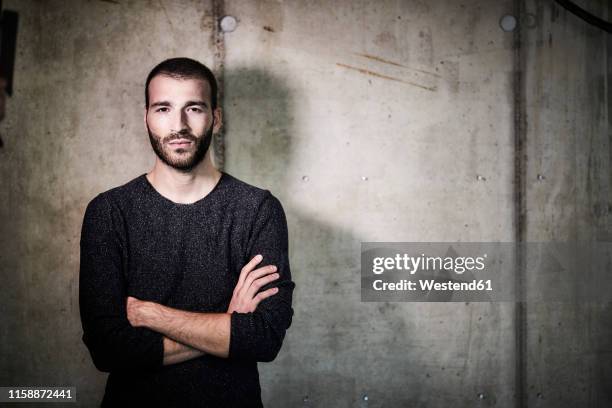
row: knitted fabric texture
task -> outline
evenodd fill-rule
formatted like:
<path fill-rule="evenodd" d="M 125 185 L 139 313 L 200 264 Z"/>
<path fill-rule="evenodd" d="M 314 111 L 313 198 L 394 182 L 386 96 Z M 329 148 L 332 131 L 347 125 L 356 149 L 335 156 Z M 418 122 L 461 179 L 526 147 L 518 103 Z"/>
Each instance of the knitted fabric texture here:
<path fill-rule="evenodd" d="M 295 285 L 291 278 L 288 254 L 288 233 L 285 213 L 280 202 L 270 191 L 256 188 L 222 171 L 222 176 L 211 192 L 192 204 L 176 203 L 161 195 L 143 174 L 123 185 L 101 193 L 89 202 L 85 212 L 81 234 L 79 302 L 84 342 L 97 369 L 109 373 L 102 406 L 146 406 L 215 407 L 262 407 L 257 362 L 270 362 L 277 356 L 293 317 L 292 296 Z M 260 291 L 273 287 L 279 287 L 279 292 L 261 301 L 253 313 L 232 313 L 229 358 L 207 355 L 172 365 L 163 366 L 163 335 L 143 327 L 132 327 L 126 315 L 126 296 L 130 296 L 193 312 L 226 312 L 243 266 L 257 254 L 263 254 L 263 261 L 255 267 L 276 265 L 280 278 L 262 287 Z"/>

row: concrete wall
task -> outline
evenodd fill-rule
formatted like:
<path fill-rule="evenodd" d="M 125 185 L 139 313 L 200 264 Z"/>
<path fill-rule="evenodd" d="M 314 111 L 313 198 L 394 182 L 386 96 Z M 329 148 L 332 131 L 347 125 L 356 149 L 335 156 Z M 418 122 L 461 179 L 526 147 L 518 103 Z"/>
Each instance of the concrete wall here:
<path fill-rule="evenodd" d="M 326 8 L 327 2 L 304 2 L 290 6 L 277 2 L 226 2 L 224 11 L 241 19 L 238 30 L 225 36 L 226 165 L 229 171 L 244 176 L 256 184 L 269 186 L 281 199 L 289 213 L 292 268 L 298 286 L 295 323 L 276 364 L 262 366 L 262 382 L 266 384 L 265 395 L 273 407 L 305 405 L 325 407 L 390 406 L 471 406 L 483 392 L 485 406 L 513 402 L 514 364 L 513 304 L 472 304 L 360 303 L 360 241 L 513 241 L 513 158 L 512 35 L 499 30 L 498 17 L 512 11 L 512 3 L 483 1 L 451 5 L 447 2 L 345 1 Z"/>
<path fill-rule="evenodd" d="M 612 36 L 589 25 L 549 1 L 530 0 L 525 2 L 524 12 L 528 14 L 529 26 L 522 30 L 522 61 L 524 73 L 524 153 L 527 158 L 524 163 L 525 219 L 522 233 L 525 241 L 610 241 L 612 224 L 611 167 L 612 106 L 610 102 L 612 71 Z M 524 322 L 525 366 L 524 384 L 526 391 L 523 403 L 529 406 L 598 407 L 612 406 L 612 357 L 612 309 L 610 303 L 581 303 L 537 303 L 527 305 Z M 607 20 L 612 19 L 611 3 L 603 1 L 583 1 L 576 3 Z"/>
<path fill-rule="evenodd" d="M 260 365 L 264 404 L 269 407 L 446 406 L 604 406 L 612 400 L 605 384 L 610 380 L 608 305 L 518 305 L 507 303 L 360 303 L 359 249 L 361 241 L 490 241 L 586 239 L 609 236 L 609 175 L 608 37 L 547 0 L 395 1 L 130 1 L 4 1 L 4 7 L 21 13 L 14 96 L 9 100 L 7 118 L 0 126 L 5 146 L 1 152 L 1 258 L 0 385 L 76 385 L 82 406 L 94 406 L 102 396 L 106 375 L 96 371 L 82 342 L 78 312 L 78 239 L 85 204 L 96 194 L 150 170 L 154 157 L 142 124 L 143 85 L 147 72 L 162 59 L 178 55 L 194 57 L 213 67 L 222 80 L 226 131 L 217 142 L 220 166 L 234 176 L 271 190 L 283 203 L 289 221 L 291 266 L 296 285 L 294 322 L 276 361 Z M 502 15 L 520 12 L 526 22 L 518 33 L 502 32 L 498 22 Z M 219 34 L 215 21 L 226 13 L 239 19 L 235 32 Z M 580 3 L 602 17 L 609 13 L 602 0 Z"/>
<path fill-rule="evenodd" d="M 1 273 L 0 385 L 76 385 L 80 406 L 93 406 L 101 400 L 107 375 L 96 370 L 82 341 L 78 304 L 78 275 L 80 230 L 86 203 L 97 194 L 148 171 L 154 163 L 154 154 L 143 125 L 144 81 L 151 68 L 165 58 L 186 54 L 214 65 L 214 38 L 211 27 L 215 26 L 211 4 L 195 0 L 169 3 L 146 2 L 59 1 L 3 1 L 3 8 L 18 11 L 20 16 L 15 73 L 14 96 L 9 98 L 6 117 L 0 128 L 4 143 L 0 164 Z"/>

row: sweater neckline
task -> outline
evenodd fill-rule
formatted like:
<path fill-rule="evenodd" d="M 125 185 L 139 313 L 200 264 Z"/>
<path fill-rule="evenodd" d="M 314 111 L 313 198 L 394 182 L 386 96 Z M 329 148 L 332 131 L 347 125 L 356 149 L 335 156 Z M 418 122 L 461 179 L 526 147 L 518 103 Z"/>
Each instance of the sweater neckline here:
<path fill-rule="evenodd" d="M 228 176 L 225 172 L 221 171 L 221 176 L 213 188 L 208 194 L 203 197 L 192 203 L 178 203 L 162 195 L 150 182 L 146 176 L 147 173 L 143 173 L 140 177 L 143 179 L 144 183 L 151 192 L 159 199 L 171 205 L 176 207 L 187 208 L 191 208 L 196 206 L 212 198 L 212 196 L 216 195 L 220 189 L 221 186 L 224 185 L 226 180 Z"/>

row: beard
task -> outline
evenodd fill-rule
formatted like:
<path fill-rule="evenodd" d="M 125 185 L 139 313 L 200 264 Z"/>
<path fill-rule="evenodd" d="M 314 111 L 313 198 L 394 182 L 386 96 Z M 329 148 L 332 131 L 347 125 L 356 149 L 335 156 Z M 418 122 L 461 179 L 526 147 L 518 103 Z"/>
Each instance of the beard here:
<path fill-rule="evenodd" d="M 191 172 L 204 158 L 210 146 L 213 133 L 213 124 L 210 129 L 198 137 L 186 131 L 171 134 L 164 138 L 152 132 L 147 123 L 147 129 L 152 147 L 157 156 L 167 165 L 175 169 L 185 173 Z M 167 145 L 171 142 L 180 139 L 186 139 L 192 141 L 196 147 L 194 153 L 188 153 L 187 149 L 180 148 L 171 150 Z"/>

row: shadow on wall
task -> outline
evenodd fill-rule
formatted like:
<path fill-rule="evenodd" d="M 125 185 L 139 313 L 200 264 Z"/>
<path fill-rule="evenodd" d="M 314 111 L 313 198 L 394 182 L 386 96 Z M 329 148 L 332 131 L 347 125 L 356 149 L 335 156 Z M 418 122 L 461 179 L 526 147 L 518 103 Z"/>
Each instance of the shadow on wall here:
<path fill-rule="evenodd" d="M 377 395 L 375 400 L 412 403 L 419 400 L 422 387 L 416 387 L 406 394 L 406 386 L 414 376 L 414 367 L 409 350 L 410 334 L 415 328 L 403 303 L 360 303 L 360 238 L 348 230 L 339 228 L 306 214 L 300 209 L 298 199 L 291 198 L 291 191 L 297 190 L 295 183 L 305 183 L 302 179 L 290 179 L 292 161 L 302 150 L 294 128 L 295 102 L 290 87 L 280 79 L 261 69 L 226 70 L 224 77 L 226 130 L 226 170 L 248 182 L 268 189 L 282 201 L 288 221 L 290 258 L 292 277 L 296 284 L 294 295 L 294 317 L 280 354 L 272 365 L 260 365 L 264 403 L 268 406 L 294 406 L 306 402 L 315 406 L 351 407 L 363 402 L 363 395 Z M 312 185 L 311 181 L 301 185 L 302 197 L 317 198 L 302 190 Z M 404 358 L 389 359 L 389 353 L 399 352 Z M 333 165 L 330 161 L 329 175 L 333 177 Z"/>

